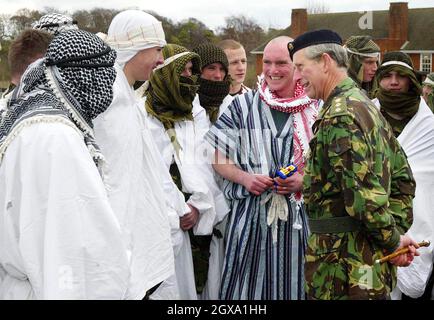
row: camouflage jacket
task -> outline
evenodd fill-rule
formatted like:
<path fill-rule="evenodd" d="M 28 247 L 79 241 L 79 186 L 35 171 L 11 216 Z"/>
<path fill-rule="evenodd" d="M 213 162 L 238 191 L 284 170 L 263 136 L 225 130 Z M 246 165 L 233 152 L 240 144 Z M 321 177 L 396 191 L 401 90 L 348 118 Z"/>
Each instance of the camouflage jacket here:
<path fill-rule="evenodd" d="M 372 102 L 356 86 L 353 80 L 347 78 L 336 87 L 323 106 L 313 127 L 314 137 L 310 143 L 310 155 L 305 170 L 303 194 L 309 218 L 316 219 L 350 216 L 360 222 L 361 228 L 357 231 L 328 234 L 320 233 L 312 233 L 309 238 L 306 261 L 307 295 L 313 298 L 358 298 L 362 299 L 377 298 L 387 298 L 389 291 L 394 284 L 396 270 L 388 264 L 374 266 L 374 261 L 385 254 L 394 251 L 399 244 L 401 234 L 407 231 L 412 222 L 412 201 L 415 190 L 415 182 L 404 152 L 395 137 L 389 125 Z M 361 281 L 365 273 L 371 274 Z"/>

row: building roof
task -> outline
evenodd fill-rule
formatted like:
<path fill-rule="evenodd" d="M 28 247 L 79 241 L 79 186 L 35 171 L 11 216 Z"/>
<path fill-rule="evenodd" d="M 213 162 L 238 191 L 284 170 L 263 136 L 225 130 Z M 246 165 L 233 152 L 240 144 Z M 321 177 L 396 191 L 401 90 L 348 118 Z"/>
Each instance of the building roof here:
<path fill-rule="evenodd" d="M 430 33 L 434 31 L 434 8 L 419 8 L 417 9 L 409 9 L 409 22 L 408 33 L 409 41 L 400 49 L 405 50 L 415 50 L 420 51 L 425 50 L 434 51 L 434 35 Z"/>
<path fill-rule="evenodd" d="M 372 16 L 373 20 L 372 29 L 361 29 L 359 26 L 359 20 L 364 21 L 363 17 L 367 12 L 350 12 L 336 13 L 308 14 L 307 23 L 307 31 L 319 29 L 330 29 L 336 31 L 344 40 L 353 35 L 370 35 L 374 40 L 388 38 L 389 34 L 388 25 L 389 27 L 389 10 L 373 11 Z M 434 31 L 434 8 L 408 9 L 408 41 L 403 45 L 402 50 L 430 50 L 434 51 L 434 36 L 428 34 Z M 250 52 L 253 54 L 262 54 L 266 45 L 270 39 L 268 40 Z M 290 35 L 291 31 L 291 26 L 289 26 L 277 35 Z"/>

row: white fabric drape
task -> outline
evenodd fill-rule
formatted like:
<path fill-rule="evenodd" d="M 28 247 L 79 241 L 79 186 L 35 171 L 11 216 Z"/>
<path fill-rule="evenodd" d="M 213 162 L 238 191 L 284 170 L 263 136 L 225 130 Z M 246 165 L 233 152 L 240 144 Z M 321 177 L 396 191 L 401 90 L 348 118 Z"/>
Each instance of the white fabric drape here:
<path fill-rule="evenodd" d="M 415 257 L 410 267 L 398 268 L 398 280 L 397 287 L 393 292 L 392 297 L 399 297 L 398 290 L 413 298 L 420 297 L 423 293 L 433 265 L 434 213 L 434 115 L 426 104 L 422 98 L 416 114 L 405 127 L 398 139 L 406 154 L 416 182 L 416 195 L 413 201 L 413 223 L 407 234 L 413 239 L 418 242 L 425 240 L 432 242 L 429 248 L 419 248 L 421 256 Z M 379 106 L 378 100 L 373 101 Z"/>
<path fill-rule="evenodd" d="M 115 65 L 117 71 L 117 75 L 114 85 L 114 95 L 113 102 L 106 111 L 98 116 L 94 121 L 95 138 L 107 162 L 106 183 L 108 187 L 109 199 L 115 213 L 119 217 L 124 237 L 131 255 L 131 275 L 127 299 L 142 299 L 145 295 L 147 290 L 166 279 L 174 273 L 174 262 L 166 197 L 163 190 L 163 183 L 161 161 L 153 141 L 143 124 L 143 120 L 136 97 L 119 65 Z"/>
<path fill-rule="evenodd" d="M 7 149 L 0 167 L 0 263 L 6 274 L 0 288 L 0 299 L 123 299 L 126 293 L 129 274 L 128 262 L 125 248 L 122 243 L 119 223 L 110 206 L 104 185 L 97 169 L 80 133 L 71 126 L 55 121 L 45 122 L 41 121 L 24 127 Z"/>
<path fill-rule="evenodd" d="M 410 237 L 418 241 L 426 240 L 431 242 L 430 247 L 420 249 L 420 256 L 415 258 L 413 262 L 409 267 L 403 268 L 398 268 L 398 282 L 397 287 L 404 293 L 413 298 L 420 297 L 423 293 L 433 265 L 434 227 L 434 121 L 434 115 L 426 104 L 422 98 L 418 112 L 407 125 L 398 137 L 398 139 L 407 155 L 416 183 L 416 195 L 413 201 L 413 207 L 414 221 L 407 233 Z"/>
<path fill-rule="evenodd" d="M 175 123 L 176 136 L 181 148 L 178 157 L 166 131 L 163 125 L 154 117 L 147 115 L 146 121 L 147 125 L 153 136 L 163 158 L 167 172 L 174 160 L 177 165 L 182 179 L 183 191 L 191 194 L 188 203 L 197 208 L 200 214 L 198 222 L 193 229 L 195 235 L 211 235 L 216 219 L 220 216 L 225 216 L 219 212 L 223 212 L 227 213 L 228 208 L 223 195 L 220 191 L 214 180 L 213 172 L 210 164 L 208 161 L 208 154 L 204 154 L 202 139 L 210 126 L 204 122 L 206 118 L 205 110 L 198 104 L 193 103 L 193 112 L 194 121 L 183 121 Z M 176 279 L 179 287 L 181 299 L 197 299 L 194 278 L 190 241 L 187 232 L 181 231 L 184 235 L 180 244 L 180 249 L 176 256 Z"/>
<path fill-rule="evenodd" d="M 210 245 L 210 252 L 208 273 L 206 282 L 202 293 L 199 299 L 206 300 L 218 300 L 219 296 L 220 283 L 225 253 L 224 238 L 219 238 L 213 234 Z M 215 173 L 211 167 L 209 175 L 214 181 L 210 182 L 216 205 L 216 216 L 213 225 L 224 237 L 227 220 L 227 216 L 229 209 L 227 202 L 222 192 L 222 177 Z M 200 105 L 199 95 L 196 95 L 193 103 L 194 109 L 200 111 L 195 114 L 195 120 L 201 129 L 198 131 L 202 134 L 197 137 L 202 150 L 207 150 L 202 153 L 208 156 L 207 161 L 210 165 L 214 158 L 214 150 L 204 139 L 204 135 L 211 127 L 211 122 L 205 111 Z M 235 97 L 227 94 L 219 108 L 219 116 L 226 110 Z"/>

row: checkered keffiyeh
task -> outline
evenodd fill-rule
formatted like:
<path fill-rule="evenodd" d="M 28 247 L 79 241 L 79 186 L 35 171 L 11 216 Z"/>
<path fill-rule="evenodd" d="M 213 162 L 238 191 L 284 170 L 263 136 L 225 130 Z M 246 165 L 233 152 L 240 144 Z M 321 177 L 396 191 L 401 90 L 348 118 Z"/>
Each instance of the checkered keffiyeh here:
<path fill-rule="evenodd" d="M 51 34 L 56 35 L 62 32 L 70 30 L 78 30 L 77 22 L 70 17 L 62 14 L 55 13 L 51 13 L 43 16 L 33 25 L 33 29 L 43 30 Z"/>
<path fill-rule="evenodd" d="M 2 114 L 0 121 L 0 160 L 11 140 L 24 125 L 33 121 L 50 121 L 54 119 L 71 125 L 82 132 L 89 149 L 93 151 L 94 155 L 98 154 L 98 148 L 94 142 L 92 126 L 92 121 L 96 116 L 105 111 L 112 101 L 113 94 L 112 87 L 116 76 L 116 72 L 113 66 L 117 54 L 112 50 L 100 39 L 91 33 L 80 30 L 69 30 L 61 33 L 55 37 L 49 46 L 45 57 L 36 61 L 26 70 L 6 112 Z M 99 155 L 93 158 L 98 160 Z"/>

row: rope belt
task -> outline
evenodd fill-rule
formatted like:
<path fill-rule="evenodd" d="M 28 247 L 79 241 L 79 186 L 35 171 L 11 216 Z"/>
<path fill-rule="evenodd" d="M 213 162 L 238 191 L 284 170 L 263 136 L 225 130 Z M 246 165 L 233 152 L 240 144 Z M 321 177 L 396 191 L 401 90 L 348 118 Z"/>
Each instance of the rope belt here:
<path fill-rule="evenodd" d="M 288 205 L 284 196 L 273 192 L 268 194 L 266 198 L 259 203 L 264 206 L 271 198 L 271 204 L 268 210 L 267 215 L 267 225 L 272 227 L 272 235 L 273 243 L 277 243 L 277 238 L 278 220 L 287 221 L 289 212 Z"/>

